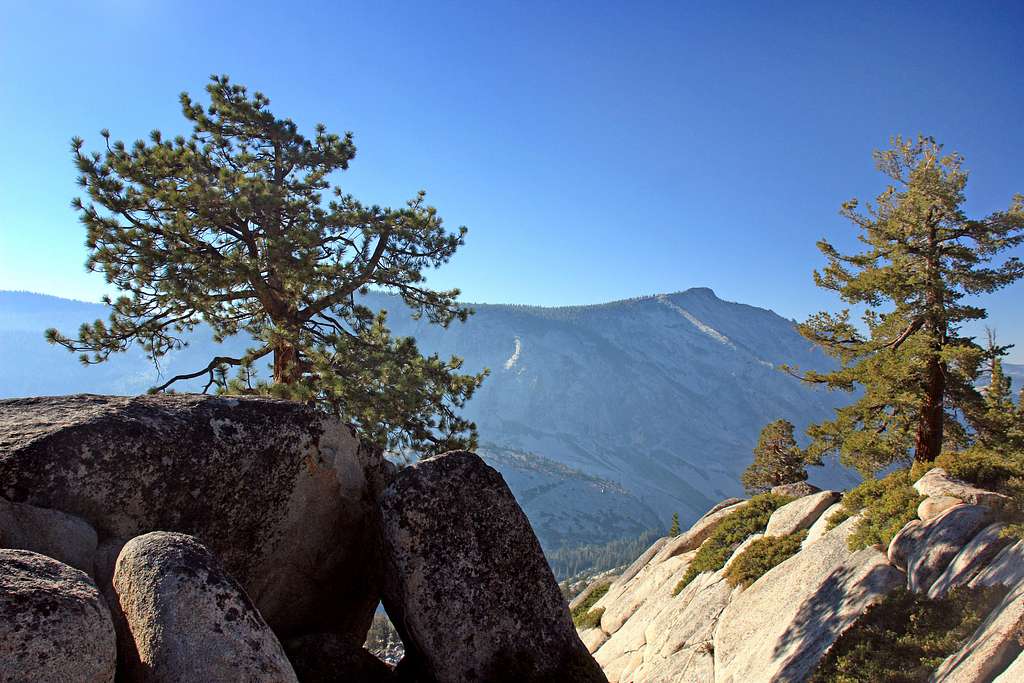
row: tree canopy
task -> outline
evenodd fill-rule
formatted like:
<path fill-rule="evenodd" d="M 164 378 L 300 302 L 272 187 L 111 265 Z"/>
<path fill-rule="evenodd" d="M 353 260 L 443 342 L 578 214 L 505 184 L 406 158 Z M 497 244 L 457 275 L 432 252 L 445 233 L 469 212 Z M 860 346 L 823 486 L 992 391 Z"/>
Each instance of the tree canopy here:
<path fill-rule="evenodd" d="M 182 113 L 192 126 L 191 135 L 166 138 L 158 130 L 128 146 L 103 130 L 104 150 L 86 153 L 82 138 L 72 140 L 72 152 L 87 199 L 72 201 L 87 231 L 88 269 L 101 273 L 124 295 L 104 300 L 111 308 L 109 320 L 83 324 L 75 338 L 48 329 L 47 339 L 80 354 L 83 363 L 100 363 L 138 343 L 154 362 L 186 344 L 184 334 L 205 323 L 217 342 L 241 333 L 254 341 L 242 356 L 214 356 L 205 367 L 171 377 L 154 389 L 164 390 L 183 380 L 206 377 L 206 390 L 268 394 L 312 402 L 355 422 L 365 436 L 385 448 L 433 451 L 475 444 L 475 426 L 457 414 L 485 376 L 460 374 L 461 359 L 421 355 L 413 339 L 390 337 L 385 314 L 360 305 L 360 296 L 372 288 L 397 294 L 415 317 L 443 326 L 466 319 L 471 310 L 457 303 L 458 289 L 438 291 L 426 286 L 423 271 L 445 264 L 464 243 L 465 227 L 449 232 L 421 192 L 399 209 L 364 205 L 332 183 L 336 173 L 347 169 L 356 152 L 351 133 L 335 134 L 318 124 L 311 138 L 301 134 L 293 121 L 274 116 L 264 95 L 214 75 L 206 89 L 211 100 L 205 106 L 184 93 L 180 97 Z M 254 363 L 270 356 L 270 376 L 263 377 Z"/>
<path fill-rule="evenodd" d="M 803 481 L 807 479 L 805 456 L 795 440 L 793 424 L 786 420 L 780 419 L 766 425 L 761 431 L 758 443 L 754 450 L 754 458 L 752 464 L 742 473 L 741 481 L 746 491 L 751 495 L 765 492 L 776 486 Z"/>
<path fill-rule="evenodd" d="M 963 209 L 968 175 L 960 155 L 946 152 L 932 137 L 912 140 L 895 137 L 889 149 L 874 152 L 877 167 L 892 183 L 862 211 L 856 198 L 845 203 L 840 213 L 851 221 L 864 250 L 847 255 L 824 239 L 817 245 L 828 261 L 825 269 L 814 273 L 815 284 L 838 294 L 845 303 L 864 308 L 860 326 L 852 319 L 850 309 L 814 314 L 798 329 L 841 363 L 835 372 L 804 372 L 801 379 L 839 390 L 861 392 L 855 401 L 837 411 L 835 419 L 808 428 L 812 441 L 808 451 L 810 462 L 819 462 L 826 453 L 838 453 L 842 462 L 869 475 L 895 462 L 934 461 L 946 443 L 962 444 L 968 437 L 961 417 L 976 409 L 982 400 L 974 385 L 984 357 L 983 348 L 961 332 L 962 324 L 987 317 L 977 297 L 1009 285 L 1024 275 L 1024 265 L 1015 256 L 998 261 L 1002 253 L 1024 241 L 1024 196 L 1016 195 L 1007 209 L 982 218 L 968 218 Z"/>

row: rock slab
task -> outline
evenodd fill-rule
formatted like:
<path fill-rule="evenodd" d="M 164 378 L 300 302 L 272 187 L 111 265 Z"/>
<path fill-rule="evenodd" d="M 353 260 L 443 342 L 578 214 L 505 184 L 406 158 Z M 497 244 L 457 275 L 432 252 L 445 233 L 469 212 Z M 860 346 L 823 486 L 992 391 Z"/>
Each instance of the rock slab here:
<path fill-rule="evenodd" d="M 40 683 L 112 683 L 116 666 L 115 635 L 109 612 L 95 585 L 85 573 L 38 553 L 19 549 L 0 549 L 0 680 Z"/>
<path fill-rule="evenodd" d="M 778 508 L 770 517 L 764 534 L 768 536 L 784 536 L 808 528 L 814 524 L 825 511 L 840 499 L 840 494 L 832 491 L 823 491 L 799 498 Z"/>
<path fill-rule="evenodd" d="M 935 599 L 944 597 L 954 588 L 967 584 L 986 568 L 999 552 L 1012 541 L 1001 534 L 1005 527 L 1002 523 L 996 522 L 984 528 L 957 554 L 944 571 L 928 590 L 928 598 Z"/>
<path fill-rule="evenodd" d="M 854 516 L 809 547 L 770 570 L 748 588 L 733 598 L 719 619 L 714 639 L 714 679 L 716 683 L 798 682 L 806 680 L 822 657 L 843 632 L 855 622 L 868 606 L 904 583 L 904 574 L 888 564 L 883 554 L 870 547 L 853 553 L 846 545 L 856 520 Z"/>
<path fill-rule="evenodd" d="M 725 519 L 749 501 L 737 499 L 730 499 L 723 504 L 716 505 L 713 509 L 699 519 L 685 532 L 676 537 L 669 539 L 657 553 L 652 562 L 657 563 L 663 562 L 671 558 L 698 548 L 718 527 Z"/>
<path fill-rule="evenodd" d="M 907 570 L 908 588 L 916 593 L 928 592 L 932 585 L 946 569 L 951 561 L 976 534 L 989 524 L 993 512 L 986 506 L 962 504 L 948 509 L 937 516 L 923 523 L 920 528 L 925 537 L 907 555 Z"/>
<path fill-rule="evenodd" d="M 473 453 L 459 451 L 428 458 L 402 471 L 382 494 L 383 546 L 385 560 L 384 603 L 407 649 L 401 668 L 405 672 L 408 659 L 426 678 L 445 683 L 484 681 L 499 683 L 506 681 L 606 681 L 605 676 L 578 637 L 559 589 L 532 529 L 500 474 Z"/>
<path fill-rule="evenodd" d="M 239 681 L 277 683 L 298 682 L 280 643 L 240 585 L 226 573 L 220 562 L 194 537 L 179 533 L 154 532 L 131 539 L 122 549 L 117 561 L 113 584 L 132 642 L 118 644 L 132 651 L 124 653 L 127 662 L 126 681 L 142 683 L 173 683 L 181 681 Z"/>

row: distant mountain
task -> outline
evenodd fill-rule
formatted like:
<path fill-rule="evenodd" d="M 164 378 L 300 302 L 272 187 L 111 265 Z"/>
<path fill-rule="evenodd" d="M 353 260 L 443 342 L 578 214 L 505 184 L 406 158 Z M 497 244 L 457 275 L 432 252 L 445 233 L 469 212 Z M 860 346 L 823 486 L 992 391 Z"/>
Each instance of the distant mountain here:
<path fill-rule="evenodd" d="M 381 294 L 368 295 L 367 304 L 390 310 L 389 322 L 395 334 L 415 336 L 424 351 L 463 356 L 470 371 L 488 367 L 492 373 L 465 412 L 478 423 L 484 457 L 502 471 L 547 547 L 603 542 L 665 527 L 675 511 L 686 524 L 721 499 L 742 492 L 737 477 L 748 463 L 761 425 L 785 417 L 801 428 L 830 415 L 847 397 L 807 387 L 777 369 L 782 362 L 820 370 L 830 362 L 795 331 L 794 323 L 764 309 L 721 300 L 708 288 L 696 289 L 593 306 L 548 308 L 508 305 L 473 305 L 477 313 L 465 324 L 454 324 L 447 330 L 412 320 L 396 298 Z M 72 355 L 44 343 L 41 332 L 50 325 L 72 333 L 80 323 L 107 316 L 104 306 L 21 292 L 0 292 L 0 397 L 78 392 L 138 394 L 154 383 L 157 374 L 137 349 L 98 367 L 81 367 Z M 215 346 L 207 334 L 195 334 L 189 347 L 166 358 L 161 366 L 164 376 L 198 368 L 208 360 Z M 855 481 L 852 475 L 834 466 L 813 470 L 811 480 L 839 487 Z M 243 348 L 242 340 L 231 340 L 227 350 Z"/>

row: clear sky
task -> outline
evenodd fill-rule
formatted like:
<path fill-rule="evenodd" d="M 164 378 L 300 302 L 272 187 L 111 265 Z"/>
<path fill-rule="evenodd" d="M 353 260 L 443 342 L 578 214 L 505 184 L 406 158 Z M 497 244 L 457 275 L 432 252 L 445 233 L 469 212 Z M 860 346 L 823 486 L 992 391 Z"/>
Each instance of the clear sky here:
<path fill-rule="evenodd" d="M 1024 2 L 739 3 L 711 2 L 452 2 L 215 2 L 107 0 L 0 3 L 0 289 L 25 289 L 94 301 L 105 290 L 102 276 L 84 273 L 84 233 L 68 203 L 77 192 L 67 141 L 75 134 L 97 149 L 101 127 L 130 142 L 156 127 L 168 134 L 188 133 L 176 99 L 182 89 L 201 96 L 209 73 L 223 73 L 270 96 L 273 110 L 308 130 L 318 121 L 337 131 L 353 130 L 359 153 L 339 183 L 365 202 L 398 205 L 422 187 L 450 226 L 469 226 L 468 244 L 449 265 L 429 277 L 436 287 L 459 286 L 469 301 L 556 304 L 591 303 L 708 285 L 723 298 L 763 306 L 797 319 L 838 302 L 812 285 L 811 270 L 823 262 L 813 244 L 823 236 L 851 248 L 853 231 L 836 212 L 843 199 L 871 199 L 885 187 L 869 156 L 893 134 L 929 133 L 966 156 L 970 175 L 968 211 L 977 215 L 1008 207 L 1013 192 L 1024 192 L 1024 39 Z M 1024 362 L 1024 283 L 989 299 L 990 319 L 1004 341 L 1020 344 L 1011 358 Z"/>

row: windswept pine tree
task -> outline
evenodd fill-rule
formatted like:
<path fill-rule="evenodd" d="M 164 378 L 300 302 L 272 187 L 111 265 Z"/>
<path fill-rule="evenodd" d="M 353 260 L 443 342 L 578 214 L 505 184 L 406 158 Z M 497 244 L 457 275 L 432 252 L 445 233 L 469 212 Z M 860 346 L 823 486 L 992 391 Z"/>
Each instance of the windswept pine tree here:
<path fill-rule="evenodd" d="M 364 205 L 332 184 L 333 174 L 347 169 L 356 152 L 351 133 L 336 135 L 319 124 L 311 138 L 301 134 L 293 120 L 277 118 L 269 109 L 270 100 L 222 77 L 211 77 L 208 106 L 181 94 L 181 108 L 193 131 L 188 137 L 165 138 L 158 130 L 129 146 L 103 131 L 104 151 L 85 153 L 81 138 L 73 139 L 72 151 L 88 201 L 73 200 L 87 231 L 88 269 L 98 272 L 125 295 L 104 301 L 112 307 L 109 320 L 82 325 L 76 338 L 49 329 L 47 339 L 80 354 L 84 364 L 100 363 L 138 343 L 154 362 L 184 345 L 183 334 L 207 324 L 217 342 L 242 332 L 256 341 L 242 356 L 213 356 L 205 366 L 170 378 L 154 390 L 164 390 L 183 380 L 204 377 L 221 391 L 266 393 L 315 403 L 357 424 L 367 438 L 387 448 L 433 451 L 475 444 L 475 427 L 456 413 L 479 385 L 484 375 L 459 375 L 460 359 L 421 356 L 412 338 L 391 338 L 383 311 L 376 314 L 358 301 L 371 287 L 398 294 L 415 316 L 445 326 L 472 313 L 457 303 L 458 290 L 438 291 L 425 286 L 423 271 L 446 263 L 464 242 L 465 227 L 449 233 L 421 192 L 401 210 Z M 255 362 L 270 358 L 270 377 L 261 379 Z M 232 380 L 227 373 L 232 366 L 239 374 Z"/>
<path fill-rule="evenodd" d="M 1024 241 L 1024 196 L 1016 195 L 1007 209 L 976 220 L 963 213 L 967 175 L 961 155 L 946 152 L 929 136 L 911 140 L 895 137 L 891 148 L 874 154 L 877 166 L 893 183 L 862 212 L 856 199 L 843 204 L 841 213 L 852 222 L 864 251 L 846 255 L 824 239 L 817 245 L 829 262 L 823 271 L 813 273 L 817 286 L 836 292 L 845 303 L 865 308 L 861 326 L 852 321 L 850 309 L 815 314 L 799 327 L 802 334 L 840 361 L 841 368 L 833 372 L 805 372 L 803 380 L 843 391 L 861 390 L 856 402 L 837 411 L 835 419 L 809 428 L 811 462 L 829 453 L 839 453 L 842 462 L 868 475 L 894 462 L 933 461 L 947 442 L 960 443 L 967 439 L 959 417 L 975 409 L 982 399 L 974 386 L 984 354 L 980 346 L 960 332 L 964 323 L 985 318 L 986 310 L 976 304 L 976 297 L 1005 287 L 1024 275 L 1024 265 L 1015 256 L 998 262 L 1002 253 Z"/>
<path fill-rule="evenodd" d="M 793 424 L 786 420 L 782 419 L 770 423 L 762 429 L 758 443 L 754 450 L 754 458 L 752 464 L 741 474 L 741 481 L 746 491 L 752 495 L 765 492 L 776 486 L 804 481 L 807 477 L 805 456 L 795 440 Z"/>

